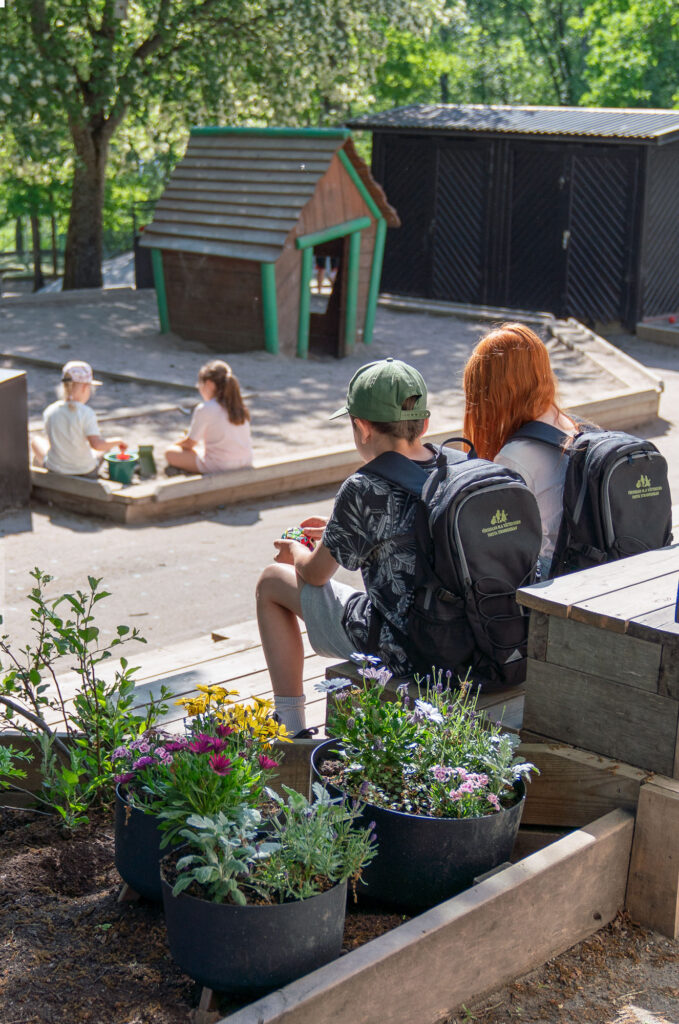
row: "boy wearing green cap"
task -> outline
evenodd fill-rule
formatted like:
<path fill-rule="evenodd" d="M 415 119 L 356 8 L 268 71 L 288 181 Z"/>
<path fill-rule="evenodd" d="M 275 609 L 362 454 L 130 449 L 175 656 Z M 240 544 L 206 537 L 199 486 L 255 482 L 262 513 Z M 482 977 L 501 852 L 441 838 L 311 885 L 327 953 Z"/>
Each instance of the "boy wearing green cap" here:
<path fill-rule="evenodd" d="M 330 518 L 313 517 L 300 524 L 306 535 L 319 541 L 313 552 L 296 540 L 277 540 L 275 562 L 264 570 L 257 584 L 257 612 L 261 639 L 280 720 L 293 734 L 305 729 L 304 697 L 302 684 L 303 650 L 299 619 L 304 620 L 311 645 L 321 655 L 347 660 L 353 652 L 376 654 L 397 675 L 408 673 L 412 668 L 397 636 L 407 630 L 407 619 L 414 592 L 415 551 L 414 524 L 417 499 L 398 484 L 359 471 L 341 485 Z M 330 418 L 349 414 L 357 450 L 365 464 L 385 452 L 398 452 L 426 469 L 434 467 L 434 449 L 421 442 L 429 421 L 426 384 L 418 371 L 406 363 L 391 358 L 361 366 L 349 383 L 346 404 Z M 331 579 L 339 567 L 362 572 L 365 593 Z"/>

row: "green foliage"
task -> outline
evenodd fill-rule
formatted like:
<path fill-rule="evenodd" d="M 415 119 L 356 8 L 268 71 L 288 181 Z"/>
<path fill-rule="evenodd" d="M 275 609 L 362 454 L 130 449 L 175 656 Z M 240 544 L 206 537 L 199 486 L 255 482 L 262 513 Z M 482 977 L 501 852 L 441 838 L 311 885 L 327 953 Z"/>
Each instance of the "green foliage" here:
<path fill-rule="evenodd" d="M 19 762 L 24 761 L 31 762 L 31 755 L 25 752 L 19 750 L 11 744 L 7 746 L 0 746 L 0 790 L 11 788 L 11 779 L 26 779 L 26 770 L 20 767 Z"/>
<path fill-rule="evenodd" d="M 390 809 L 431 816 L 467 818 L 494 813 L 516 801 L 515 784 L 536 768 L 514 756 L 519 737 L 501 732 L 500 723 L 487 723 L 476 710 L 477 697 L 467 681 L 457 690 L 452 689 L 450 672 L 445 686 L 440 672 L 433 681 L 416 679 L 419 695 L 412 707 L 406 686 L 398 688 L 395 701 L 383 700 L 384 688 L 391 675 L 387 669 L 363 666 L 363 683 L 355 686 L 348 680 L 335 680 L 317 686 L 333 692 L 334 697 L 328 717 L 329 732 L 338 739 L 337 762 L 330 764 L 330 778 L 335 784 L 353 796 Z"/>
<path fill-rule="evenodd" d="M 49 599 L 45 592 L 53 578 L 36 568 L 30 573 L 37 584 L 29 594 L 34 641 L 15 652 L 7 635 L 0 637 L 0 652 L 4 657 L 0 687 L 0 725 L 17 730 L 40 746 L 43 788 L 36 798 L 61 816 L 67 826 L 73 827 L 87 820 L 87 810 L 112 803 L 113 751 L 125 740 L 147 730 L 166 708 L 167 690 L 161 687 L 160 701 L 151 700 L 142 714 L 135 710 L 134 669 L 123 656 L 109 681 L 100 677 L 100 667 L 119 645 L 133 641 L 145 642 L 136 628 L 117 626 L 117 636 L 104 641 L 94 615 L 95 606 L 108 595 L 97 578 L 88 576 L 88 588 Z M 74 670 L 78 683 L 72 702 L 68 703 L 58 674 L 63 667 Z"/>
<path fill-rule="evenodd" d="M 179 835 L 197 852 L 181 857 L 177 863 L 179 877 L 172 891 L 176 895 L 195 882 L 199 884 L 210 901 L 220 903 L 227 900 L 243 906 L 254 899 L 271 903 L 305 899 L 321 892 L 330 885 L 360 877 L 361 869 L 377 853 L 372 828 L 359 828 L 355 823 L 361 808 L 356 804 L 349 806 L 340 799 L 331 799 L 320 783 L 313 786 L 314 803 L 288 787 L 283 786 L 287 799 L 279 798 L 282 814 L 269 823 L 265 840 L 261 834 L 262 821 L 258 811 L 246 806 L 210 816 L 190 816 Z"/>

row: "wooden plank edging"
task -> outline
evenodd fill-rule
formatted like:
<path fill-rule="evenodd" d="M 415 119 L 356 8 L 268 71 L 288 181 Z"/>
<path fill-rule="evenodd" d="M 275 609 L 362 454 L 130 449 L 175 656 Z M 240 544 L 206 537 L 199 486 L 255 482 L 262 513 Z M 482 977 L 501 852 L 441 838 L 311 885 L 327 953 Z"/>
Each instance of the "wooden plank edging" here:
<path fill-rule="evenodd" d="M 631 812 L 616 810 L 479 884 L 326 966 L 226 1017 L 218 1024 L 357 1024 L 413 1024 L 434 1024 L 464 1002 L 477 998 L 558 954 L 610 922 L 624 904 L 634 823 Z M 410 988 L 403 984 L 407 976 L 413 981 Z"/>

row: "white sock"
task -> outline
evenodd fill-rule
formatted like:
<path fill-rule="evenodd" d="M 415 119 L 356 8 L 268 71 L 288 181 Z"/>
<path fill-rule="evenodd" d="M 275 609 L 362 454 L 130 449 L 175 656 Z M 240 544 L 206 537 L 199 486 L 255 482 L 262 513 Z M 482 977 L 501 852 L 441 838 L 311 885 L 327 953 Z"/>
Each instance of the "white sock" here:
<path fill-rule="evenodd" d="M 294 734 L 306 728 L 305 707 L 305 696 L 281 696 L 275 695 L 274 699 L 275 709 L 281 722 L 290 733 Z"/>

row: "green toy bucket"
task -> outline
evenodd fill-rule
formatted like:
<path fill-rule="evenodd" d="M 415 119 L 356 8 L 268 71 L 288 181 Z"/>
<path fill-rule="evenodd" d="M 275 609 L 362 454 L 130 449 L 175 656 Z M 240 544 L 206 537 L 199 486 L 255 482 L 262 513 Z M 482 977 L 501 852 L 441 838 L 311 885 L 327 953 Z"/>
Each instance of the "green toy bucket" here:
<path fill-rule="evenodd" d="M 104 456 L 108 466 L 109 477 L 111 481 L 119 482 L 125 485 L 132 484 L 133 476 L 139 462 L 138 456 L 136 451 L 129 451 L 130 458 L 126 460 L 120 460 L 118 454 L 110 453 L 106 453 Z"/>

